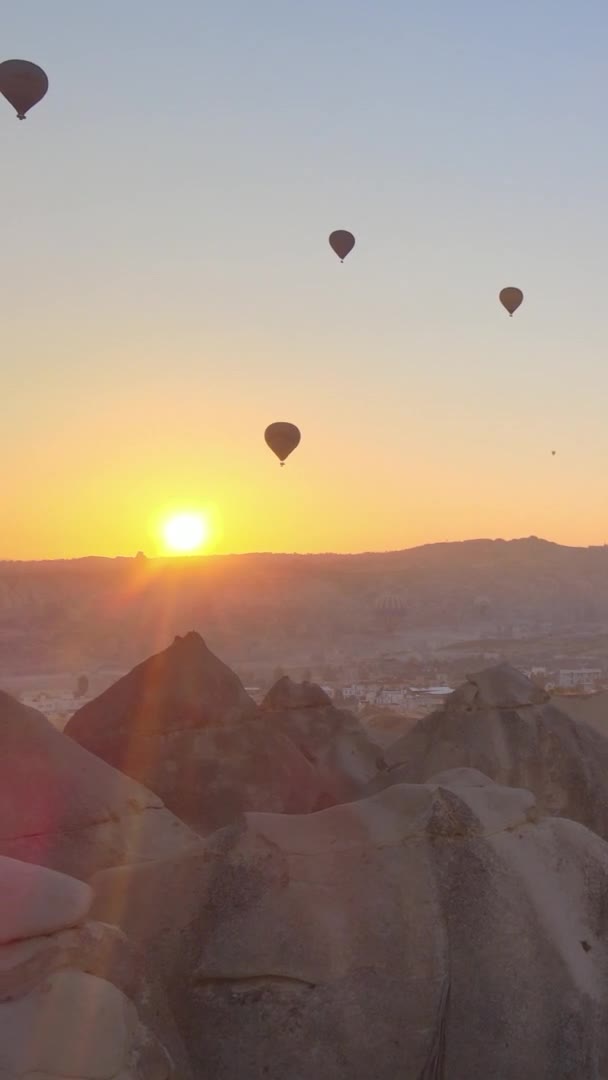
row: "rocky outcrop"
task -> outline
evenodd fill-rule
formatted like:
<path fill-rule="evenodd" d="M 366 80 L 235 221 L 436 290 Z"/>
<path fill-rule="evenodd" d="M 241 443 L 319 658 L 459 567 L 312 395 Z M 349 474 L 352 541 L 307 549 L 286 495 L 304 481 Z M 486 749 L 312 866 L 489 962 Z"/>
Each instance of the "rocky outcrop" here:
<path fill-rule="evenodd" d="M 299 684 L 284 676 L 268 693 L 262 704 L 262 711 L 267 729 L 274 732 L 279 732 L 291 739 L 318 772 L 326 806 L 348 801 L 358 796 L 383 765 L 382 750 L 369 737 L 355 716 L 346 711 L 335 708 L 321 687 L 307 682 Z"/>
<path fill-rule="evenodd" d="M 258 708 L 248 696 L 236 675 L 211 653 L 198 633 L 177 639 L 165 652 L 149 659 L 95 700 L 78 711 L 66 726 L 65 734 L 156 793 L 175 814 L 204 834 L 239 819 L 246 810 L 308 813 L 322 802 L 322 784 L 313 766 L 280 728 L 272 729 L 261 723 Z"/>
<path fill-rule="evenodd" d="M 370 798 L 306 816 L 247 815 L 245 827 L 222 830 L 205 842 L 205 851 L 167 863 L 105 872 L 96 878 L 95 915 L 119 923 L 165 971 L 174 1010 L 196 1074 L 223 1080 L 263 1075 L 268 1080 L 416 1080 L 439 1076 L 550 1080 L 606 1076 L 608 1068 L 608 1033 L 604 1020 L 608 999 L 608 911 L 604 900 L 608 886 L 608 844 L 577 823 L 553 818 L 540 820 L 533 796 L 527 791 L 505 788 L 470 770 L 459 770 L 418 785 L 395 785 Z"/>
<path fill-rule="evenodd" d="M 414 715 L 398 714 L 387 708 L 374 709 L 369 706 L 369 711 L 361 716 L 361 724 L 373 742 L 381 748 L 383 752 L 413 727 L 418 718 Z"/>
<path fill-rule="evenodd" d="M 52 934 L 79 924 L 85 919 L 90 908 L 93 894 L 89 886 L 83 882 L 52 870 L 0 856 L 0 945 L 29 938 Z"/>
<path fill-rule="evenodd" d="M 30 1077 L 42 1080 L 86 1080 L 192 1080 L 188 1059 L 161 988 L 147 976 L 142 958 L 118 929 L 85 922 L 92 895 L 87 885 L 49 870 L 0 857 L 0 897 L 3 941 L 0 947 L 0 1075 L 8 1080 Z"/>
<path fill-rule="evenodd" d="M 255 717 L 257 709 L 236 675 L 210 651 L 199 634 L 192 632 L 183 637 L 177 637 L 170 647 L 140 664 L 98 697 L 78 710 L 69 721 L 65 732 L 88 749 L 119 767 L 125 755 L 124 741 L 160 738 L 173 733 L 208 727 L 231 726 Z"/>
<path fill-rule="evenodd" d="M 544 704 L 549 701 L 548 693 L 536 685 L 525 675 L 507 663 L 503 663 L 468 676 L 466 683 L 457 689 L 449 698 L 450 705 L 454 708 L 475 711 L 485 708 L 507 709 L 515 709 Z"/>
<path fill-rule="evenodd" d="M 129 758 L 130 773 L 152 788 L 176 814 L 203 835 L 241 819 L 244 812 L 253 810 L 281 813 L 309 813 L 320 804 L 323 788 L 315 770 L 291 740 L 279 733 L 267 732 L 254 723 L 173 733 L 160 742 L 153 740 L 141 744 L 136 760 Z"/>
<path fill-rule="evenodd" d="M 330 698 L 324 690 L 318 685 L 307 681 L 297 683 L 287 676 L 282 676 L 266 694 L 262 707 L 266 710 L 271 711 L 281 710 L 331 707 L 332 703 Z"/>
<path fill-rule="evenodd" d="M 141 860 L 163 858 L 192 846 L 198 837 L 165 808 L 158 797 L 105 763 L 56 730 L 43 715 L 0 692 L 0 854 L 55 869 L 86 881 L 98 869 Z"/>
<path fill-rule="evenodd" d="M 450 695 L 443 707 L 421 720 L 403 737 L 384 752 L 390 771 L 371 782 L 367 793 L 372 793 L 391 783 L 422 783 L 435 773 L 462 767 L 477 769 L 500 784 L 532 790 L 542 813 L 565 817 L 580 822 L 608 839 L 608 740 L 584 724 L 578 724 L 549 701 L 548 695 L 515 669 L 503 665 L 468 677 L 466 684 Z"/>

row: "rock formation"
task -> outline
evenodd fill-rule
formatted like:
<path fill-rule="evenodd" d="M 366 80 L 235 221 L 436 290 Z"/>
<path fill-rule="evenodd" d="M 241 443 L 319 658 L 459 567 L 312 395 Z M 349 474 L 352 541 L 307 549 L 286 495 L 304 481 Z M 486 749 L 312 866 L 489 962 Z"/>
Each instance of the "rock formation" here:
<path fill-rule="evenodd" d="M 290 738 L 260 722 L 260 712 L 234 673 L 211 653 L 199 635 L 192 633 L 176 640 L 165 652 L 148 659 L 95 700 L 74 714 L 64 733 L 109 763 L 152 789 L 177 816 L 204 833 L 239 819 L 245 810 L 309 813 L 320 804 L 322 788 L 316 771 Z"/>
<path fill-rule="evenodd" d="M 157 792 L 175 813 L 203 835 L 241 819 L 244 812 L 254 810 L 289 814 L 312 812 L 321 802 L 322 790 L 319 779 L 313 767 L 290 740 L 279 733 L 269 733 L 256 724 L 243 725 L 176 733 L 162 741 L 143 742 L 137 763 L 129 756 L 129 770 Z"/>
<path fill-rule="evenodd" d="M 204 843 L 204 851 L 160 864 L 106 871 L 96 877 L 95 917 L 118 922 L 164 971 L 174 1011 L 196 1075 L 225 1080 L 259 1076 L 271 1080 L 427 1080 L 432 1077 L 567 1080 L 608 1076 L 608 1032 L 604 1020 L 608 1002 L 608 907 L 608 844 L 579 824 L 555 818 L 539 819 L 534 797 L 527 791 L 501 787 L 478 773 L 463 768 L 420 785 L 394 785 L 372 797 L 305 816 L 248 814 L 245 827 L 221 830 Z"/>
<path fill-rule="evenodd" d="M 280 732 L 291 739 L 314 766 L 319 776 L 326 806 L 348 801 L 358 796 L 383 765 L 382 749 L 371 740 L 354 715 L 334 707 L 330 699 L 320 686 L 306 682 L 299 684 L 284 676 L 268 692 L 261 707 L 269 730 Z"/>
<path fill-rule="evenodd" d="M 477 769 L 500 784 L 532 790 L 542 813 L 578 820 L 608 840 L 608 740 L 584 724 L 578 724 L 551 703 L 547 694 L 519 672 L 506 664 L 469 676 L 467 682 L 450 696 L 443 707 L 421 720 L 403 737 L 384 752 L 389 771 L 372 782 L 367 790 L 370 794 L 391 783 L 424 783 L 433 774 L 461 767 Z"/>
<path fill-rule="evenodd" d="M 85 880 L 94 872 L 105 867 L 141 860 L 162 858 L 190 847 L 198 839 L 187 827 L 165 808 L 157 796 L 121 774 L 56 730 L 41 713 L 25 706 L 0 691 L 0 854 L 49 867 Z"/>
<path fill-rule="evenodd" d="M 270 711 L 293 710 L 324 708 L 332 707 L 332 701 L 326 692 L 317 684 L 307 681 L 297 683 L 287 676 L 283 676 L 273 685 L 266 695 L 262 707 Z"/>
<path fill-rule="evenodd" d="M 170 647 L 140 664 L 98 697 L 77 711 L 66 726 L 66 733 L 100 756 L 112 755 L 112 746 L 120 744 L 125 737 L 147 739 L 195 729 L 230 726 L 254 718 L 258 710 L 236 675 L 210 651 L 199 634 L 192 632 L 183 637 L 177 637 Z"/>
<path fill-rule="evenodd" d="M 149 979 L 138 952 L 117 929 L 85 922 L 93 895 L 87 885 L 56 872 L 0 857 L 0 912 L 2 939 L 0 946 L 0 1076 L 5 1080 L 21 1080 L 26 1077 L 38 1080 L 72 1080 L 76 1077 L 109 1080 L 193 1080 L 186 1054 L 160 986 Z"/>

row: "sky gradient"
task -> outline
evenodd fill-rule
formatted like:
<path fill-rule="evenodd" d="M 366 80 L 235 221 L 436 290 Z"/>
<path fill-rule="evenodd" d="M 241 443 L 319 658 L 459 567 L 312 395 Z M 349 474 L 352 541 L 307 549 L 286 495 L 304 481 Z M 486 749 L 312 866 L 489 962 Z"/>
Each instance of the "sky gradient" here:
<path fill-rule="evenodd" d="M 423 5 L 394 0 L 259 0 L 104 1 L 36 0 L 2 11 L 3 58 L 33 59 L 49 73 L 50 92 L 22 124 L 0 98 L 2 237 L 1 245 L 2 499 L 1 559 L 160 552 L 157 532 L 168 509 L 207 508 L 213 523 L 212 551 L 358 551 L 480 536 L 540 535 L 566 544 L 608 541 L 608 319 L 608 143 L 605 137 L 607 10 L 602 2 L 448 0 Z M 263 429 L 275 419 L 298 424 L 303 440 L 283 470 L 264 444 Z M 336 227 L 354 231 L 358 245 L 342 266 L 330 250 L 326 236 Z M 521 286 L 525 304 L 511 321 L 496 300 L 501 286 Z"/>

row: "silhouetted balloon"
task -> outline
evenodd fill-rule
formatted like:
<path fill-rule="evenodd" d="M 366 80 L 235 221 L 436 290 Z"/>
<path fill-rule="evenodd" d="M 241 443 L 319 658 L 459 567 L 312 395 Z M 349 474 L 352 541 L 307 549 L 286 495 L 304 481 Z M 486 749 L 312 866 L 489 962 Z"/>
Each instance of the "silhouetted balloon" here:
<path fill-rule="evenodd" d="M 551 450 L 553 451 L 551 452 L 554 457 L 556 453 L 556 451 L 555 450 Z"/>
<path fill-rule="evenodd" d="M 331 233 L 329 239 L 329 243 L 333 250 L 338 256 L 342 262 L 355 246 L 355 238 L 352 233 L 344 230 L 338 230 Z"/>
<path fill-rule="evenodd" d="M 385 592 L 378 597 L 374 604 L 374 610 L 378 619 L 387 630 L 391 632 L 395 631 L 403 620 L 407 612 L 407 608 L 404 596 L 399 593 Z"/>
<path fill-rule="evenodd" d="M 268 426 L 264 435 L 266 443 L 279 459 L 282 467 L 287 458 L 300 443 L 301 435 L 299 429 L 293 424 L 286 422 L 276 422 Z"/>
<path fill-rule="evenodd" d="M 407 608 L 405 600 L 402 594 L 390 592 L 384 592 L 374 601 L 374 610 L 380 614 L 393 614 L 401 616 L 406 612 Z"/>
<path fill-rule="evenodd" d="M 89 679 L 87 675 L 81 675 L 78 679 L 76 689 L 74 693 L 74 697 L 78 698 L 86 695 L 89 689 Z"/>
<path fill-rule="evenodd" d="M 510 316 L 517 310 L 523 301 L 523 293 L 519 288 L 513 287 L 507 287 L 502 289 L 499 295 L 499 300 L 508 312 Z"/>
<path fill-rule="evenodd" d="M 45 96 L 48 89 L 48 78 L 45 72 L 37 65 L 28 61 L 20 60 L 7 60 L 0 64 L 0 91 L 3 95 L 16 110 L 18 119 L 22 120 L 26 118 L 26 113 Z"/>

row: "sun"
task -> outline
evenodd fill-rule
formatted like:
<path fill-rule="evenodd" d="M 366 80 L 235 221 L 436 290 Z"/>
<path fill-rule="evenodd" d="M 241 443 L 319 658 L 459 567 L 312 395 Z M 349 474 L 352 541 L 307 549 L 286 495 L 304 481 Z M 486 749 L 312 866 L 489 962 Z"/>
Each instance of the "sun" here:
<path fill-rule="evenodd" d="M 164 541 L 168 550 L 177 553 L 191 553 L 200 549 L 208 539 L 209 533 L 209 525 L 204 515 L 200 513 L 181 513 L 171 516 L 165 523 L 162 530 Z"/>

